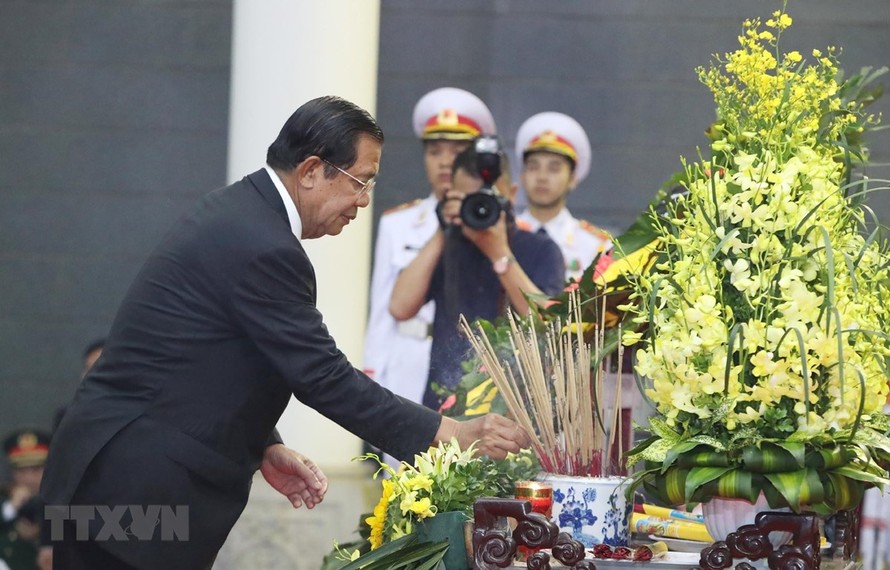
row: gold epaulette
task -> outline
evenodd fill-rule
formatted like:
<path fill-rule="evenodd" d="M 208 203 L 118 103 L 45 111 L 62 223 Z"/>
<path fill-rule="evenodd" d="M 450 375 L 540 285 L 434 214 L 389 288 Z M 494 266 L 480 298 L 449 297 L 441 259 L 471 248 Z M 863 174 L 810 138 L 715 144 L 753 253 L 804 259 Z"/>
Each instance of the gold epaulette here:
<path fill-rule="evenodd" d="M 530 232 L 532 231 L 532 227 L 530 223 L 526 220 L 517 218 L 515 221 L 515 224 L 518 229 Z"/>
<path fill-rule="evenodd" d="M 579 220 L 579 226 L 585 231 L 603 240 L 611 240 L 612 237 L 609 232 L 598 227 L 585 220 Z"/>
<path fill-rule="evenodd" d="M 422 197 L 414 200 L 397 205 L 384 211 L 382 215 L 385 215 L 399 211 L 412 207 L 423 201 Z"/>

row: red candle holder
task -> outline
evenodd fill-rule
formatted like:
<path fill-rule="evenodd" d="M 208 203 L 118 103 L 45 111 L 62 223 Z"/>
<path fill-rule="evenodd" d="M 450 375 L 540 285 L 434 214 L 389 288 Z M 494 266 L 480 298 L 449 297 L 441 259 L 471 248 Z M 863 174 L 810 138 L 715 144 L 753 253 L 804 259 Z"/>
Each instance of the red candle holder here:
<path fill-rule="evenodd" d="M 516 483 L 515 488 L 515 499 L 526 500 L 531 503 L 532 511 L 546 516 L 549 520 L 552 516 L 553 494 L 552 484 L 535 481 L 521 481 Z M 519 545 L 518 550 L 519 559 L 524 560 L 538 549 L 529 548 Z"/>
<path fill-rule="evenodd" d="M 516 483 L 515 488 L 515 498 L 527 500 L 531 503 L 532 511 L 540 513 L 550 518 L 552 513 L 553 495 L 553 489 L 551 484 L 534 481 L 521 481 Z"/>

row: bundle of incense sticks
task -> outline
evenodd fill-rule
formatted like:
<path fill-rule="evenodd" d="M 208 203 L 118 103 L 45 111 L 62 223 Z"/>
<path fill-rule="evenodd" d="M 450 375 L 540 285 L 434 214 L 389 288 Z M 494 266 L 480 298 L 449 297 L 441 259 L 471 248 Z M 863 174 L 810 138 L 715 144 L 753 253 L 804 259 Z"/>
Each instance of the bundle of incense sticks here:
<path fill-rule="evenodd" d="M 591 348 L 584 340 L 579 297 L 577 291 L 569 295 L 569 316 L 566 323 L 555 320 L 546 325 L 541 337 L 533 314 L 523 320 L 513 313 L 508 313 L 509 333 L 513 359 L 501 359 L 480 325 L 474 330 L 462 315 L 460 325 L 504 399 L 511 415 L 528 433 L 533 441 L 533 448 L 544 470 L 554 474 L 584 476 L 602 476 L 616 473 L 619 466 L 611 464 L 611 450 L 620 431 L 621 390 L 616 388 L 615 399 L 608 419 L 606 403 L 599 396 L 604 393 L 602 357 L 598 358 L 596 366 L 591 366 Z M 603 327 L 598 324 L 594 337 L 596 355 L 602 355 Z"/>

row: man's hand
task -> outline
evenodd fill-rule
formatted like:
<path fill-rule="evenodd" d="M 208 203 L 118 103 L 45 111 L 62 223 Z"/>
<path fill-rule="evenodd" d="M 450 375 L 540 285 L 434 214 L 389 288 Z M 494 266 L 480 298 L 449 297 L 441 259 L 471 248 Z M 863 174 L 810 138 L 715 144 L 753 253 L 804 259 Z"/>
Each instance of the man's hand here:
<path fill-rule="evenodd" d="M 18 484 L 19 485 L 13 485 L 9 491 L 8 501 L 14 510 L 18 511 L 26 502 L 32 498 L 33 494 L 27 486 Z"/>
<path fill-rule="evenodd" d="M 505 212 L 501 212 L 499 219 L 494 225 L 484 229 L 473 229 L 466 226 L 462 226 L 462 234 L 470 241 L 489 259 L 493 260 L 513 254 L 509 245 Z"/>
<path fill-rule="evenodd" d="M 304 504 L 310 509 L 322 501 L 327 488 L 327 480 L 324 474 L 313 461 L 281 444 L 274 444 L 266 447 L 260 469 L 267 482 L 275 489 L 289 499 L 295 509 Z"/>
<path fill-rule="evenodd" d="M 41 546 L 38 551 L 37 558 L 37 564 L 38 570 L 52 570 L 53 562 L 53 546 Z"/>
<path fill-rule="evenodd" d="M 449 225 L 461 225 L 462 221 L 460 217 L 460 211 L 462 202 L 466 195 L 462 192 L 449 189 L 443 196 L 444 201 L 441 208 L 442 219 Z"/>
<path fill-rule="evenodd" d="M 475 442 L 477 455 L 485 455 L 493 459 L 500 460 L 504 459 L 508 452 L 517 452 L 532 445 L 528 435 L 516 422 L 498 414 L 489 414 L 470 420 L 459 422 L 451 418 L 443 417 L 434 443 L 448 441 L 452 438 L 456 438 L 462 449 Z"/>
<path fill-rule="evenodd" d="M 512 254 L 509 245 L 506 218 L 506 213 L 502 212 L 497 222 L 490 227 L 483 229 L 474 229 L 464 225 L 460 216 L 461 205 L 467 194 L 450 189 L 445 195 L 445 201 L 442 207 L 442 217 L 449 225 L 460 226 L 464 237 L 472 243 L 487 257 L 492 260 Z"/>

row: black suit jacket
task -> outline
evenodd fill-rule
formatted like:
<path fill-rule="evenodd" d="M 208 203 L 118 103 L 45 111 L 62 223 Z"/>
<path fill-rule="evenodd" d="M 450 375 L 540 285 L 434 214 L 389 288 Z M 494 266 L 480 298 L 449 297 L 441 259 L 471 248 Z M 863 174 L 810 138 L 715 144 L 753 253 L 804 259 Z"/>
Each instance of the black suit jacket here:
<path fill-rule="evenodd" d="M 284 205 L 265 169 L 260 170 L 232 185 L 205 195 L 193 212 L 178 223 L 143 266 L 122 303 L 100 360 L 82 383 L 53 440 L 41 491 L 48 505 L 187 505 L 189 509 L 189 541 L 149 541 L 106 541 L 100 545 L 129 563 L 146 568 L 197 568 L 209 565 L 246 503 L 251 480 L 291 394 L 361 438 L 397 457 L 406 458 L 427 448 L 439 427 L 440 416 L 390 393 L 353 368 L 331 338 L 316 307 L 316 283 L 312 265 L 290 229 Z M 91 535 L 101 532 L 101 521 L 93 521 Z"/>

